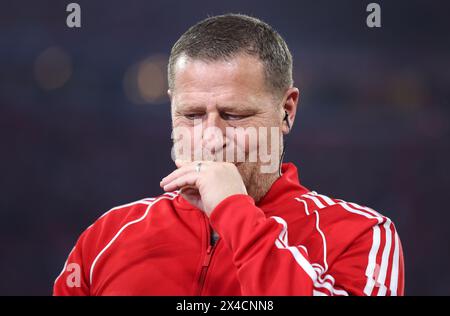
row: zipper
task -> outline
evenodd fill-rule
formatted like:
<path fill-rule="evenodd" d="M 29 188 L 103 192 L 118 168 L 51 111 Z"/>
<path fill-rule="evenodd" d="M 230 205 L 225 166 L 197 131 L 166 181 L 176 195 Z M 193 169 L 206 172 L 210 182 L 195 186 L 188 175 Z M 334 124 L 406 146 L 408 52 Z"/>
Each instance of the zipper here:
<path fill-rule="evenodd" d="M 207 273 L 212 257 L 213 254 L 219 240 L 219 239 L 214 243 L 212 242 L 213 238 L 213 237 L 208 221 L 205 219 L 206 228 L 207 232 L 208 239 L 207 244 L 206 254 L 203 261 L 200 275 L 199 282 L 198 295 L 201 295 L 204 285 Z"/>
<path fill-rule="evenodd" d="M 199 295 L 201 294 L 204 284 L 206 278 L 206 274 L 210 263 L 212 254 L 212 250 L 213 246 L 209 245 L 202 265 L 202 268 L 199 280 Z"/>

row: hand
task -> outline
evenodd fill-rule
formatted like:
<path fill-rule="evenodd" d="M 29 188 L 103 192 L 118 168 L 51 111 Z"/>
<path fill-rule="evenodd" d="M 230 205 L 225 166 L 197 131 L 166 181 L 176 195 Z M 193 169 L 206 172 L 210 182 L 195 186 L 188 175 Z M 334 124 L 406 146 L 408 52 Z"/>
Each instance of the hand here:
<path fill-rule="evenodd" d="M 160 186 L 166 191 L 171 191 L 183 188 L 193 189 L 194 188 L 198 191 L 202 204 L 194 203 L 202 206 L 202 208 L 209 217 L 211 213 L 218 204 L 227 197 L 237 194 L 247 194 L 246 188 L 240 175 L 235 165 L 230 163 L 225 162 L 197 161 L 191 162 L 176 160 L 177 169 L 160 181 Z M 201 163 L 199 173 L 196 170 L 198 163 Z M 193 197 L 192 190 L 187 191 L 191 191 L 189 195 Z"/>

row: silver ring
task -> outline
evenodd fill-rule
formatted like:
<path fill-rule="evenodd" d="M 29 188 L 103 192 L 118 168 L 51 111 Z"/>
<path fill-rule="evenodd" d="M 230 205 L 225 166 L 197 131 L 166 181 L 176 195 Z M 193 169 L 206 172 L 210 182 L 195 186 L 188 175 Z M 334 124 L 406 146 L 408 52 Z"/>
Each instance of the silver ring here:
<path fill-rule="evenodd" d="M 198 162 L 196 165 L 195 170 L 198 174 L 199 173 L 201 168 L 201 162 Z"/>

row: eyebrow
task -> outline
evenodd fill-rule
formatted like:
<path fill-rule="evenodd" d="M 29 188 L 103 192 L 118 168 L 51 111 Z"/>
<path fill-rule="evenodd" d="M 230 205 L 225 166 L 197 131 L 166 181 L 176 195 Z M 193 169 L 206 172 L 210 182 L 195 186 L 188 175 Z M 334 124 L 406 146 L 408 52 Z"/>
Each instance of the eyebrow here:
<path fill-rule="evenodd" d="M 257 109 L 256 107 L 251 105 L 245 104 L 241 104 L 237 105 L 218 105 L 217 107 L 220 112 L 232 112 L 237 110 L 242 111 L 256 111 Z M 199 112 L 205 110 L 205 106 L 204 105 L 196 104 L 181 104 L 175 107 L 176 112 L 177 111 L 195 111 Z"/>
<path fill-rule="evenodd" d="M 200 111 L 205 109 L 205 106 L 197 104 L 179 104 L 175 105 L 175 110 L 178 111 Z"/>

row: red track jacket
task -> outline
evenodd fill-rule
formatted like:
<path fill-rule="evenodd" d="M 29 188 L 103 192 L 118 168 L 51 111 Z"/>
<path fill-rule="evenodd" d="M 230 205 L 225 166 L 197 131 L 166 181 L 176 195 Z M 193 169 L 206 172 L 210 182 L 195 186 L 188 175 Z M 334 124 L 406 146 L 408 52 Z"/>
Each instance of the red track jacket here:
<path fill-rule="evenodd" d="M 192 206 L 176 192 L 166 193 L 156 198 L 145 199 L 111 209 L 85 230 L 76 243 L 54 285 L 54 295 L 222 295 L 226 296 L 247 295 L 404 295 L 404 269 L 402 247 L 394 225 L 390 219 L 367 207 L 322 195 L 307 189 L 299 183 L 296 166 L 289 163 L 282 166 L 283 175 L 276 181 L 263 199 L 257 205 L 248 195 L 234 195 L 223 200 L 214 210 L 209 220 L 202 211 Z M 216 242 L 213 237 L 212 230 L 216 231 L 220 237 Z"/>

